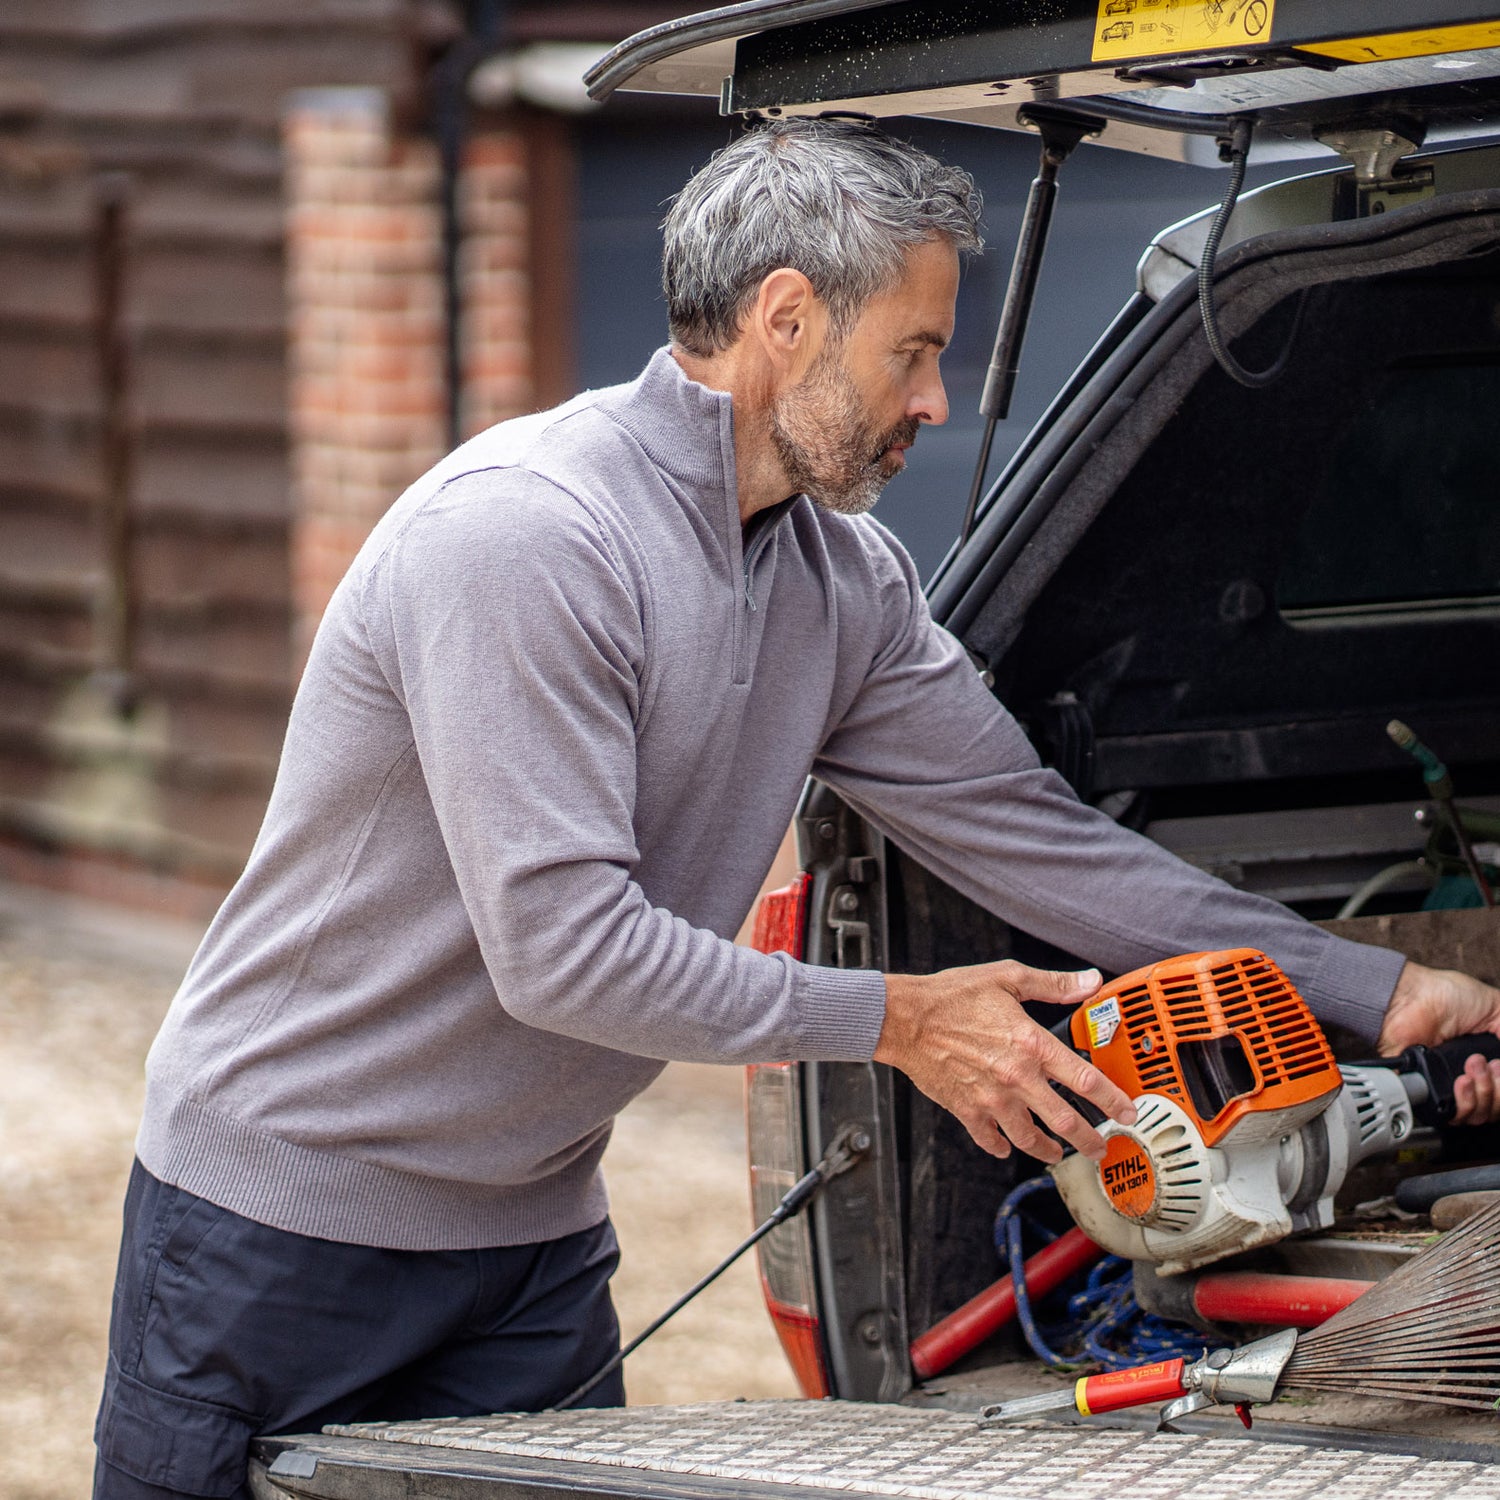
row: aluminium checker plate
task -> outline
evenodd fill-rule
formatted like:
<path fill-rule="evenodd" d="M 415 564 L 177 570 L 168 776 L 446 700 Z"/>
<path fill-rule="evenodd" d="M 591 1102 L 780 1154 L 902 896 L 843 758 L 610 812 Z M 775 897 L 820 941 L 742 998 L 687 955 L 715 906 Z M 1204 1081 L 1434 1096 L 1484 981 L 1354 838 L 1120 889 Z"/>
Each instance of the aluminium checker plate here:
<path fill-rule="evenodd" d="M 334 1426 L 322 1438 L 262 1440 L 260 1451 L 275 1489 L 257 1476 L 256 1496 L 420 1496 L 458 1500 L 509 1492 L 700 1500 L 763 1497 L 788 1489 L 931 1500 L 1216 1500 L 1384 1497 L 1433 1500 L 1462 1493 L 1466 1500 L 1500 1500 L 1500 1465 L 1240 1438 L 1146 1433 L 1106 1428 L 1030 1427 L 980 1431 L 970 1415 L 848 1402 L 754 1401 Z"/>

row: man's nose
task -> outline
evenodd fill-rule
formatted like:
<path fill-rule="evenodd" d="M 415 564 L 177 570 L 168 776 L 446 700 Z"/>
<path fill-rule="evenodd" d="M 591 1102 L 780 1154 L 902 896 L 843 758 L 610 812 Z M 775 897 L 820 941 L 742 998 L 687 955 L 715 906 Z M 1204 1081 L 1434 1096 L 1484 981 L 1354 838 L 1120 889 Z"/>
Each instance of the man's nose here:
<path fill-rule="evenodd" d="M 933 425 L 943 425 L 948 420 L 949 406 L 945 388 L 940 375 L 935 375 L 929 382 L 925 382 L 922 388 L 916 392 L 908 408 L 908 415 L 921 422 Z"/>

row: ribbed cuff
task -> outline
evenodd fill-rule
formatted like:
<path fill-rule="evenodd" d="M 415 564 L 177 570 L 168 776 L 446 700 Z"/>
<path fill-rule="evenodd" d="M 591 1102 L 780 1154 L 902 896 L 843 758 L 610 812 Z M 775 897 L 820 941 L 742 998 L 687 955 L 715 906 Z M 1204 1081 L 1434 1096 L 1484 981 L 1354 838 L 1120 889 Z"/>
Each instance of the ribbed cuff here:
<path fill-rule="evenodd" d="M 1400 952 L 1371 946 L 1326 934 L 1326 944 L 1312 980 L 1303 986 L 1303 994 L 1314 1014 L 1322 1021 L 1344 1027 L 1372 1041 L 1377 1039 L 1388 1007 L 1406 959 Z"/>
<path fill-rule="evenodd" d="M 798 1060 L 865 1062 L 871 1061 L 884 1023 L 886 1004 L 885 975 L 875 970 L 845 970 L 803 965 L 800 970 L 804 1022 L 792 1053 Z"/>

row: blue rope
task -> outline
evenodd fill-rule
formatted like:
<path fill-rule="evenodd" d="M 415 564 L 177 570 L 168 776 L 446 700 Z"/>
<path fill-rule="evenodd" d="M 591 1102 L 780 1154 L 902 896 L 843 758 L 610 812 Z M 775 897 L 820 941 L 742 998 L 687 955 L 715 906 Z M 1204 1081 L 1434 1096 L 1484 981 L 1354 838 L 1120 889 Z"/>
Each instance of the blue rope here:
<path fill-rule="evenodd" d="M 1198 1358 L 1205 1345 L 1200 1331 L 1144 1312 L 1135 1301 L 1130 1261 L 1107 1255 L 1089 1271 L 1083 1289 L 1068 1297 L 1064 1316 L 1044 1325 L 1037 1317 L 1025 1280 L 1025 1237 L 1048 1244 L 1059 1236 L 1021 1209 L 1036 1194 L 1056 1190 L 1051 1176 L 1044 1174 L 1021 1183 L 1004 1199 L 993 1227 L 997 1252 L 1008 1264 L 1016 1299 L 1018 1322 L 1032 1352 L 1052 1368 L 1070 1372 L 1095 1364 L 1109 1371 L 1179 1356 Z"/>

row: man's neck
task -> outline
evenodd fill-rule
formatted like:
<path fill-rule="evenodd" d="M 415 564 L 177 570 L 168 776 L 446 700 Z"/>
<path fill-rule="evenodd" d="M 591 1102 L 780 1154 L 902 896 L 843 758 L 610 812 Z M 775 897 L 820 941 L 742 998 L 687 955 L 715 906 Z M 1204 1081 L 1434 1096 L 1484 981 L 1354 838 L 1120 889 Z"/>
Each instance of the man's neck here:
<path fill-rule="evenodd" d="M 756 514 L 790 497 L 794 492 L 771 437 L 769 382 L 733 349 L 711 356 L 695 356 L 674 345 L 670 352 L 689 379 L 709 389 L 726 393 L 731 399 L 734 432 L 737 499 L 742 526 Z"/>

